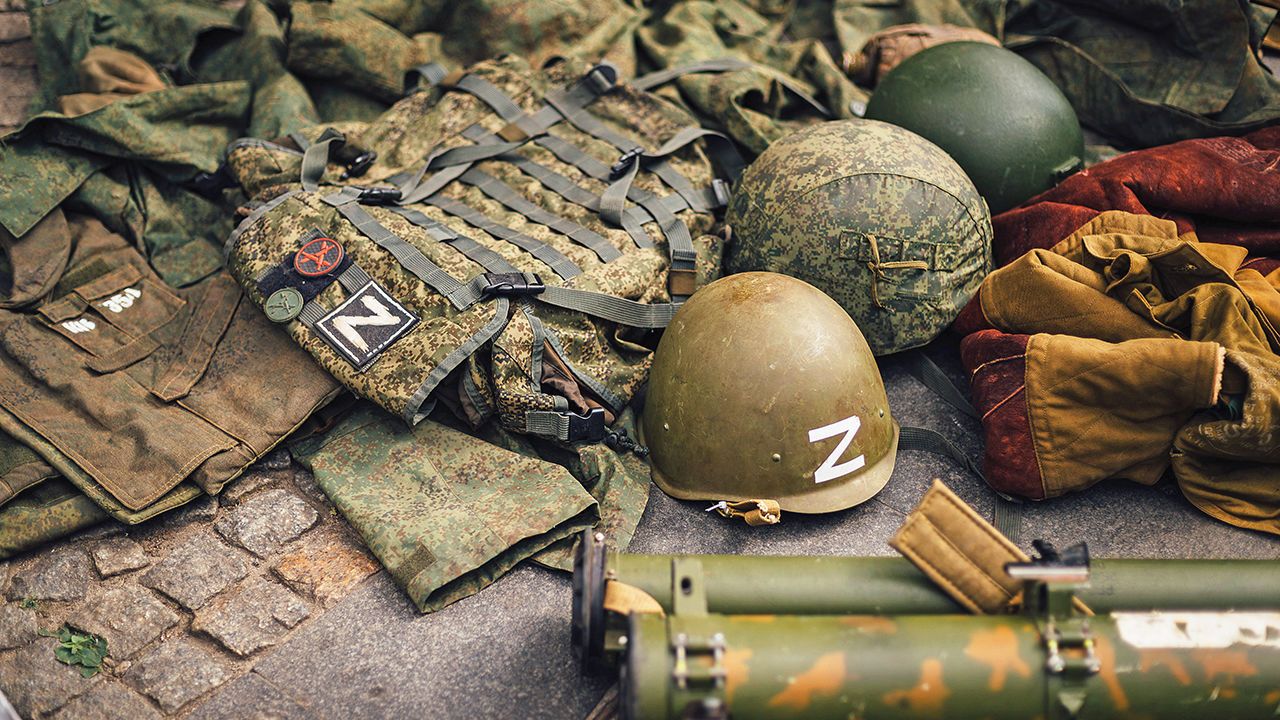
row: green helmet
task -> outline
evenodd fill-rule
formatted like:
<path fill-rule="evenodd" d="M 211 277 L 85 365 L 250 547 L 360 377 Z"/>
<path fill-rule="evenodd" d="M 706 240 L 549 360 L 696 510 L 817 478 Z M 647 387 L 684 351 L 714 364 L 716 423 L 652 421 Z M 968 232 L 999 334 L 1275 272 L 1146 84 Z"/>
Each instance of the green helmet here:
<path fill-rule="evenodd" d="M 723 278 L 696 292 L 675 315 L 654 355 L 641 430 L 643 441 L 649 447 L 653 479 L 662 490 L 676 498 L 719 501 L 774 500 L 783 510 L 807 513 L 836 511 L 866 501 L 886 484 L 893 469 L 899 429 L 890 416 L 885 390 L 874 358 L 856 324 L 832 299 L 805 282 L 773 273 L 746 273 Z"/>
<path fill-rule="evenodd" d="M 1067 98 L 1039 69 L 1012 51 L 983 43 L 953 42 L 929 48 L 903 61 L 880 82 L 867 106 L 865 116 L 902 126 L 940 145 L 965 170 L 994 213 L 1002 212 L 1048 189 L 1082 166 L 1084 147 L 1083 134 L 1077 117 Z"/>
<path fill-rule="evenodd" d="M 991 267 L 991 225 L 986 206 L 960 167 L 937 146 L 902 128 L 874 121 L 851 120 L 820 123 L 776 141 L 748 168 L 735 189 L 726 215 L 732 234 L 724 255 L 728 272 L 760 270 L 783 273 L 807 281 L 832 296 L 852 316 L 877 356 L 927 344 L 953 321 Z"/>

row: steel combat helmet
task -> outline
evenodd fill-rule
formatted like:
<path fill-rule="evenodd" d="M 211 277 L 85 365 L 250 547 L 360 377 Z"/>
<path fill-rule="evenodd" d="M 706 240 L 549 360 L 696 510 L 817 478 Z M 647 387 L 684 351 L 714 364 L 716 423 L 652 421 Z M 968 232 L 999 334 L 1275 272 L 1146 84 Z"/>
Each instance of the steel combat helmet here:
<path fill-rule="evenodd" d="M 908 58 L 884 77 L 868 103 L 865 117 L 889 122 L 911 130 L 942 147 L 965 170 L 993 213 L 1000 213 L 1048 189 L 1083 166 L 1084 141 L 1077 115 L 1065 96 L 1042 71 L 1012 51 L 984 43 L 956 42 L 936 46 Z"/>
<path fill-rule="evenodd" d="M 851 315 L 877 356 L 927 344 L 953 321 L 991 268 L 991 224 L 986 205 L 960 167 L 939 147 L 900 127 L 875 121 L 851 120 L 817 124 L 776 141 L 750 165 L 736 187 L 726 215 L 732 232 L 724 257 L 728 272 L 772 271 L 800 278 L 827 293 Z"/>
<path fill-rule="evenodd" d="M 675 315 L 654 355 L 642 425 L 642 436 L 650 451 L 653 479 L 662 490 L 676 498 L 718 501 L 774 501 L 782 510 L 811 513 L 840 510 L 867 500 L 884 486 L 893 470 L 898 436 L 875 359 L 856 324 L 830 297 L 803 281 L 777 274 L 756 272 L 725 277 L 696 292 Z"/>

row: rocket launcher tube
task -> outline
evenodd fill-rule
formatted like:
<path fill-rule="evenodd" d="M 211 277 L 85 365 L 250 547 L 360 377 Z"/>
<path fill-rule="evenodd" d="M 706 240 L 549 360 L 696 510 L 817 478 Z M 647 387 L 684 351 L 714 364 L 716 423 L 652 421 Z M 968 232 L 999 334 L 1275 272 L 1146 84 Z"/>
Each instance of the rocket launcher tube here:
<path fill-rule="evenodd" d="M 667 613 L 672 612 L 672 561 L 683 557 L 696 558 L 701 564 L 708 612 L 715 614 L 841 615 L 846 614 L 932 615 L 961 613 L 965 610 L 902 557 L 677 556 L 625 554 L 606 548 L 602 535 L 584 534 L 575 563 L 573 625 L 574 644 L 586 668 L 606 667 L 615 662 L 619 639 L 626 634 L 625 616 L 605 610 L 606 583 L 618 582 L 649 595 Z M 1075 594 L 1098 615 L 1118 611 L 1179 610 L 1280 610 L 1280 561 L 1241 560 L 1092 559 L 1091 582 Z"/>
<path fill-rule="evenodd" d="M 631 615 L 621 684 L 623 717 L 636 719 L 693 718 L 749 720 L 880 718 L 1104 719 L 1125 717 L 1229 719 L 1276 718 L 1280 702 L 1280 612 L 1146 612 L 1101 614 L 1088 619 L 1088 628 L 1098 670 L 1069 677 L 1053 669 L 1041 622 L 1022 615 L 805 616 L 751 615 Z"/>

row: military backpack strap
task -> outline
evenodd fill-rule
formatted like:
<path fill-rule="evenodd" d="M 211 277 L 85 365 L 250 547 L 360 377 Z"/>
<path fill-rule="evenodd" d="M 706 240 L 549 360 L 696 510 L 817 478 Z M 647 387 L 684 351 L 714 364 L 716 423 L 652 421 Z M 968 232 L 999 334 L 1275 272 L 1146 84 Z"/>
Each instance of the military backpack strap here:
<path fill-rule="evenodd" d="M 981 416 L 967 399 L 964 394 L 923 351 L 918 350 L 906 353 L 907 368 L 921 383 L 954 408 L 976 420 L 981 420 Z M 990 487 L 980 466 L 966 453 L 953 443 L 935 431 L 923 428 L 903 427 L 899 445 L 900 449 L 922 450 L 952 458 Z M 1020 542 L 1023 506 L 1021 501 L 993 489 L 994 507 L 993 521 L 998 530 L 1015 543 Z"/>
<path fill-rule="evenodd" d="M 437 86 L 448 76 L 448 70 L 438 62 L 429 62 L 410 69 L 405 72 L 404 95 Z"/>

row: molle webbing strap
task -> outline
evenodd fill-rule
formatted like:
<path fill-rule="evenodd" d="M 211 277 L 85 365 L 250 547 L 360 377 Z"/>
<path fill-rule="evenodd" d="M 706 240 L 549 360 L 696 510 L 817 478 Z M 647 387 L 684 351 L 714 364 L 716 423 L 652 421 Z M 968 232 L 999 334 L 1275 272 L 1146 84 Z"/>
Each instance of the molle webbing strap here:
<path fill-rule="evenodd" d="M 1029 562 L 1029 557 L 982 518 L 939 481 L 935 481 L 916 508 L 906 518 L 889 543 L 957 602 L 975 614 L 995 614 L 1007 612 L 1010 603 L 1022 588 L 1022 583 L 1010 577 L 1004 569 L 1007 563 Z"/>
<path fill-rule="evenodd" d="M 598 292 L 573 288 L 547 285 L 529 293 L 528 299 L 561 308 L 580 312 L 601 319 L 628 326 L 646 329 L 661 329 L 668 326 L 680 305 L 672 303 L 642 303 Z M 491 295 L 503 296 L 503 288 L 494 285 L 494 280 L 482 274 L 472 279 L 456 296 L 465 307 Z M 535 275 L 520 273 L 528 279 L 536 279 Z"/>
<path fill-rule="evenodd" d="M 981 419 L 979 414 L 960 390 L 930 358 L 923 351 L 917 350 L 905 354 L 908 371 L 919 381 L 952 407 L 976 420 Z"/>
<path fill-rule="evenodd" d="M 552 138 L 541 134 L 562 119 L 567 120 L 581 131 L 609 143 L 622 152 L 626 152 L 637 146 L 636 142 L 612 130 L 585 111 L 586 106 L 613 87 L 590 81 L 600 71 L 596 69 L 569 89 L 549 92 L 544 98 L 548 105 L 530 117 L 504 92 L 484 79 L 469 75 L 456 87 L 471 94 L 487 104 L 502 118 L 530 135 L 538 135 L 533 141 L 556 152 L 546 141 Z M 666 162 L 660 162 L 649 168 L 685 199 L 689 206 L 699 211 L 706 211 L 712 208 L 705 205 L 705 196 L 694 189 L 688 181 Z M 608 181 L 608 167 L 602 177 L 588 170 L 572 160 L 561 157 L 565 161 L 577 165 L 597 179 Z"/>
<path fill-rule="evenodd" d="M 430 87 L 437 85 L 447 76 L 447 71 L 441 64 L 434 62 L 429 62 L 410 69 L 406 72 L 405 95 L 424 86 Z"/>
<path fill-rule="evenodd" d="M 424 164 L 411 180 L 400 187 L 401 198 L 397 203 L 404 205 L 416 203 L 437 193 L 454 180 L 461 176 L 477 162 L 499 156 L 522 146 L 524 141 L 519 142 L 507 142 L 490 145 L 470 145 L 436 150 L 431 153 Z M 424 180 L 425 173 L 435 170 L 434 174 Z"/>
<path fill-rule="evenodd" d="M 365 211 L 358 203 L 352 202 L 337 206 L 337 210 L 363 234 L 375 243 L 392 254 L 402 267 L 448 299 L 459 309 L 465 309 L 468 305 L 465 299 L 466 286 L 454 278 L 426 257 L 419 249 L 393 233 Z"/>
<path fill-rule="evenodd" d="M 552 411 L 526 411 L 525 416 L 525 433 L 540 437 L 556 439 L 562 442 L 571 442 L 570 431 L 570 419 L 568 413 Z"/>
<path fill-rule="evenodd" d="M 674 299 L 683 299 L 694 292 L 692 239 L 686 225 L 674 213 L 666 203 L 650 193 L 634 188 L 628 181 L 619 192 L 645 209 L 656 222 L 671 248 L 673 273 L 670 278 L 669 289 Z M 541 133 L 553 123 L 532 127 L 522 109 L 501 90 L 479 77 L 468 76 L 456 86 L 470 93 L 487 104 L 502 118 L 526 131 Z M 550 151 L 563 161 L 573 165 L 597 180 L 612 184 L 615 179 L 610 168 L 564 140 L 548 135 L 539 135 L 532 140 Z M 676 170 L 662 159 L 648 167 L 676 189 L 685 206 L 701 212 L 723 205 L 713 193 L 695 190 Z M 606 199 L 602 196 L 600 202 L 601 217 L 610 224 L 623 227 L 638 245 L 642 229 L 634 226 L 623 202 L 617 198 Z M 606 135 L 614 146 L 628 152 L 636 147 L 633 141 L 609 130 L 582 110 L 579 121 Z M 572 90 L 557 95 L 559 108 L 552 113 L 572 111 L 570 99 L 588 104 L 596 96 Z M 540 124 L 550 107 L 536 114 L 535 118 Z M 737 168 L 742 164 L 739 156 Z"/>
<path fill-rule="evenodd" d="M 668 326 L 680 306 L 676 303 L 660 303 L 652 304 L 642 303 L 602 293 L 572 288 L 547 286 L 541 294 L 531 296 L 537 301 L 562 308 L 582 312 L 592 316 L 632 327 L 651 329 L 660 329 Z"/>
<path fill-rule="evenodd" d="M 687 226 L 674 214 L 691 207 L 681 195 L 672 195 L 662 198 L 633 185 L 627 188 L 627 198 L 643 207 L 657 223 L 664 237 L 670 238 L 671 234 L 688 233 Z M 606 183 L 614 182 L 610 168 L 571 144 L 554 136 L 545 136 L 535 141 L 541 146 L 549 150 L 561 160 L 577 167 L 589 176 Z M 601 213 L 603 220 L 616 224 L 620 221 L 625 225 L 627 215 L 617 218 L 611 216 L 612 210 L 605 207 L 602 198 Z"/>
<path fill-rule="evenodd" d="M 531 237 L 495 222 L 480 212 L 463 203 L 444 196 L 437 196 L 423 200 L 426 204 L 431 205 L 497 238 L 519 247 L 547 265 L 561 278 L 567 280 L 582 274 L 582 270 L 570 259 L 551 246 Z"/>
<path fill-rule="evenodd" d="M 486 195 L 511 210 L 522 215 L 531 221 L 545 226 L 592 250 L 602 262 L 610 262 L 621 257 L 622 253 L 606 238 L 572 221 L 554 214 L 524 198 L 498 179 L 475 168 L 471 168 L 467 172 L 460 176 L 459 180 L 480 190 Z"/>
<path fill-rule="evenodd" d="M 409 222 L 422 228 L 438 240 L 449 245 L 465 256 L 483 267 L 489 272 L 498 273 L 519 272 L 519 269 L 509 263 L 500 255 L 469 237 L 456 233 L 446 226 L 436 221 L 417 210 L 391 206 L 390 210 L 402 216 Z"/>
<path fill-rule="evenodd" d="M 352 263 L 337 278 L 338 282 L 348 294 L 353 294 L 372 281 L 366 272 L 357 263 Z M 306 302 L 297 320 L 310 329 L 314 329 L 315 324 L 329 312 L 314 300 Z"/>
<path fill-rule="evenodd" d="M 597 213 L 601 211 L 601 197 L 582 187 L 558 172 L 518 153 L 512 152 L 500 156 L 496 159 L 513 165 L 529 176 L 535 178 L 543 185 L 567 200 Z M 619 223 L 628 233 L 638 248 L 651 248 L 655 244 L 642 227 L 643 223 L 653 220 L 648 215 L 631 208 L 622 214 Z M 469 127 L 462 132 L 463 136 L 480 144 L 492 144 L 498 137 L 477 124 Z"/>
<path fill-rule="evenodd" d="M 622 153 L 628 153 L 637 147 L 637 142 L 614 131 L 584 109 L 576 108 L 564 103 L 562 94 L 554 91 L 547 94 L 544 99 L 564 116 L 565 120 L 581 131 L 613 145 Z M 700 210 L 709 210 L 700 206 L 703 198 L 692 186 L 686 178 L 667 162 L 660 160 L 647 167 L 688 202 L 691 207 Z"/>
<path fill-rule="evenodd" d="M 300 173 L 300 182 L 304 190 L 313 192 L 318 189 L 319 183 L 329 162 L 330 154 L 335 144 L 342 145 L 345 141 L 345 135 L 330 128 L 324 131 L 316 142 L 306 146 L 305 140 L 296 134 L 290 136 L 297 143 L 305 148 Z"/>

